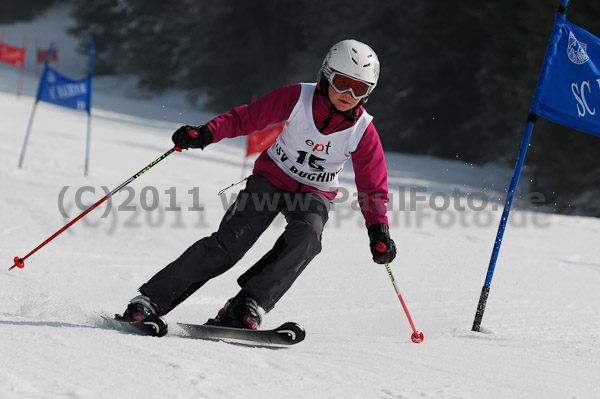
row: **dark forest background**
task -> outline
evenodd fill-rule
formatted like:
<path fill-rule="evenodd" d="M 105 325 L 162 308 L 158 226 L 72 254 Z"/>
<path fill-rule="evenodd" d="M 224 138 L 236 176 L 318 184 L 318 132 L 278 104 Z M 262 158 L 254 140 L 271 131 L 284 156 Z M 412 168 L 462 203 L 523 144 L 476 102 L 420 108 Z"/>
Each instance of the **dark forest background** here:
<path fill-rule="evenodd" d="M 209 98 L 208 106 L 215 112 L 223 112 L 285 84 L 315 81 L 317 71 L 329 47 L 341 39 L 352 38 L 368 43 L 377 53 L 381 62 L 381 78 L 367 105 L 386 150 L 456 159 L 475 164 L 498 163 L 514 166 L 532 97 L 559 1 L 524 0 L 443 2 L 431 0 L 411 1 L 233 0 L 227 1 L 183 0 L 160 1 L 156 0 L 23 0 L 10 6 L 10 16 L 0 7 L 0 19 L 31 18 L 31 4 L 36 3 L 36 11 L 57 3 L 72 2 L 77 23 L 70 31 L 81 39 L 82 52 L 86 52 L 91 39 L 96 44 L 97 75 L 132 74 L 139 77 L 140 90 L 157 93 L 171 89 L 184 89 L 192 104 L 200 98 Z M 594 200 L 600 193 L 600 138 L 540 120 L 535 128 L 526 161 L 527 179 L 531 180 L 531 190 L 541 192 L 556 212 L 600 216 L 600 202 Z M 567 19 L 600 36 L 600 2 L 571 0 Z"/>

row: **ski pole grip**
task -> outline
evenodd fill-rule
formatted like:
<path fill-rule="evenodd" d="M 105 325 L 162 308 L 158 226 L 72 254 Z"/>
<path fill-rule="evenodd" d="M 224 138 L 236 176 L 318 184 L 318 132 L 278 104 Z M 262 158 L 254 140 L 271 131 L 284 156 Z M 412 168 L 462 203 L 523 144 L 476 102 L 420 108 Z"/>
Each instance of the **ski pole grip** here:
<path fill-rule="evenodd" d="M 193 138 L 198 138 L 198 133 L 197 131 L 193 129 L 189 129 L 188 132 L 189 135 Z"/>
<path fill-rule="evenodd" d="M 199 136 L 197 131 L 194 129 L 192 129 L 187 130 L 187 131 L 190 136 L 195 139 Z M 182 149 L 176 146 L 174 146 L 174 150 L 178 152 L 182 152 Z"/>
<path fill-rule="evenodd" d="M 381 253 L 386 252 L 387 248 L 385 244 L 382 242 L 380 242 L 376 244 L 376 250 Z"/>

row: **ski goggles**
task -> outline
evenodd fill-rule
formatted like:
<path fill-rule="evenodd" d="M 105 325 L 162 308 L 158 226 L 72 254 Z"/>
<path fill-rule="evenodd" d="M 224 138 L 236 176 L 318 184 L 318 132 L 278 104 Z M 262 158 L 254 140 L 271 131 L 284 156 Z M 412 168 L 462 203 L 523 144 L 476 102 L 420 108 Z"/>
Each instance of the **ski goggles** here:
<path fill-rule="evenodd" d="M 359 80 L 354 79 L 348 76 L 340 74 L 339 72 L 332 71 L 332 73 L 330 76 L 329 81 L 333 89 L 337 92 L 341 94 L 349 91 L 354 99 L 361 99 L 367 97 L 370 93 L 372 91 L 373 85 Z"/>

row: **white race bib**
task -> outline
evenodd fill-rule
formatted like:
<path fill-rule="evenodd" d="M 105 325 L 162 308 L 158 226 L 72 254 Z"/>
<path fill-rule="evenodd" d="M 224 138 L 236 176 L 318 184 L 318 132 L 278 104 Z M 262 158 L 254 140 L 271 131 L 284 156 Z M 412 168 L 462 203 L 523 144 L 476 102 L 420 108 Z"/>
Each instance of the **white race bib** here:
<path fill-rule="evenodd" d="M 364 111 L 355 124 L 344 130 L 325 135 L 320 132 L 315 125 L 312 110 L 312 103 L 316 84 L 301 84 L 301 95 L 277 140 L 268 150 L 268 154 L 283 171 L 300 183 L 314 187 L 322 191 L 333 192 L 339 187 L 338 176 L 345 163 L 356 149 L 366 129 L 371 122 L 373 117 Z"/>

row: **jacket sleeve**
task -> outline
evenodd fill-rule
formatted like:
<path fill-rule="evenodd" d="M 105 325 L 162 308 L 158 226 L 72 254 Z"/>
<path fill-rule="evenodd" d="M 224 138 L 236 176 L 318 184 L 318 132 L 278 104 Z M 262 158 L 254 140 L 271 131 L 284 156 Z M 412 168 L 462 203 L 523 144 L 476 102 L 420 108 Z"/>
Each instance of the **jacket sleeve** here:
<path fill-rule="evenodd" d="M 234 108 L 229 112 L 216 117 L 206 124 L 213 136 L 213 144 L 225 138 L 230 138 L 247 135 L 253 132 L 262 130 L 267 127 L 279 123 L 288 119 L 292 111 L 300 96 L 301 88 L 302 87 L 298 84 L 281 87 L 267 94 L 249 105 L 245 104 Z"/>
<path fill-rule="evenodd" d="M 355 176 L 355 180 L 358 193 L 358 199 L 366 224 L 367 228 L 376 224 L 383 223 L 389 226 L 386 214 L 386 206 L 388 199 L 387 169 L 383 149 L 378 135 L 372 122 L 367 128 L 356 150 L 352 155 L 352 160 Z"/>

